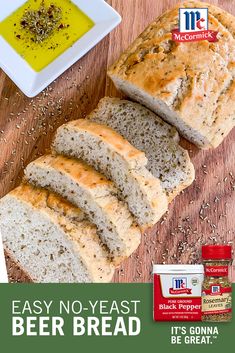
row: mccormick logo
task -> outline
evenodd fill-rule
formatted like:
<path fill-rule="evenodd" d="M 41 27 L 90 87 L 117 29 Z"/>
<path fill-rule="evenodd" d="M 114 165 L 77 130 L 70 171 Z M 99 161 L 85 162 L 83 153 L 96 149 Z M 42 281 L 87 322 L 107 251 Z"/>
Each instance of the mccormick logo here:
<path fill-rule="evenodd" d="M 187 9 L 183 8 L 185 9 L 179 9 L 179 18 L 180 32 L 189 32 L 203 30 L 208 30 L 208 9 Z"/>
<path fill-rule="evenodd" d="M 191 294 L 192 289 L 187 288 L 187 279 L 186 277 L 182 277 L 182 278 L 177 277 L 172 279 L 172 288 L 169 289 L 169 293 L 172 294 Z"/>
<path fill-rule="evenodd" d="M 179 29 L 172 30 L 172 40 L 179 42 L 193 42 L 203 40 L 207 40 L 211 42 L 214 42 L 218 40 L 217 37 L 218 32 L 214 31 L 208 29 L 208 8 L 179 8 Z"/>
<path fill-rule="evenodd" d="M 213 276 L 219 276 L 217 277 L 223 276 L 227 276 L 228 274 L 228 266 L 206 266 L 205 269 L 205 275 L 208 276 L 212 275 Z"/>
<path fill-rule="evenodd" d="M 212 295 L 216 295 L 220 294 L 221 290 L 220 289 L 220 285 L 215 285 L 217 286 L 213 285 L 211 287 L 211 293 Z"/>

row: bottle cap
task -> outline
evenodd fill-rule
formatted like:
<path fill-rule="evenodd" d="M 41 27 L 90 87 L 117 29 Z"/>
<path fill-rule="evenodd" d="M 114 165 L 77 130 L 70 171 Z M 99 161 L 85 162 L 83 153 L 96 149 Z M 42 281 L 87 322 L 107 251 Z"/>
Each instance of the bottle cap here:
<path fill-rule="evenodd" d="M 229 245 L 203 245 L 202 248 L 202 258 L 205 259 L 210 259 L 221 260 L 225 259 L 226 260 L 230 260 L 232 257 L 232 247 Z"/>

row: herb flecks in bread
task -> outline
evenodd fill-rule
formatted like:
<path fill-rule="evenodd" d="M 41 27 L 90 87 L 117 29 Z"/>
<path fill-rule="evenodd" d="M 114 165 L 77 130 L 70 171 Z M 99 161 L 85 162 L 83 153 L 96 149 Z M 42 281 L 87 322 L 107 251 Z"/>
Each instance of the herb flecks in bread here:
<path fill-rule="evenodd" d="M 107 72 L 117 87 L 131 98 L 143 104 L 158 114 L 167 121 L 178 128 L 181 134 L 201 148 L 217 147 L 235 125 L 235 103 L 234 64 L 235 50 L 234 27 L 235 20 L 233 16 L 214 6 L 200 2 L 188 1 L 167 12 L 150 24 L 128 49 Z M 197 7 L 209 9 L 209 28 L 218 32 L 218 42 L 201 41 L 186 43 L 176 43 L 172 41 L 171 31 L 178 27 L 178 7 Z"/>
<path fill-rule="evenodd" d="M 117 191 L 113 183 L 105 178 L 105 176 L 95 171 L 95 169 L 89 166 L 82 161 L 61 156 L 45 155 L 34 161 L 28 165 L 25 171 L 25 179 L 32 184 L 52 190 L 71 202 L 85 212 L 89 218 L 98 228 L 100 237 L 109 249 L 110 255 L 115 263 L 119 263 L 124 258 L 130 256 L 140 243 L 140 230 L 125 203 L 117 199 Z"/>
<path fill-rule="evenodd" d="M 83 212 L 76 207 L 49 191 L 34 187 L 26 184 L 18 187 L 0 200 L 0 227 L 3 239 L 3 243 L 7 253 L 15 263 L 19 264 L 33 282 L 45 283 L 62 282 L 66 283 L 79 282 L 110 282 L 114 273 L 114 268 L 109 258 L 109 254 L 107 250 L 101 242 L 95 226 L 86 220 Z"/>
<path fill-rule="evenodd" d="M 101 99 L 97 107 L 87 118 L 93 121 L 109 126 L 120 134 L 139 150 L 144 152 L 148 161 L 146 166 L 153 176 L 160 179 L 163 188 L 167 194 L 169 202 L 170 201 L 193 182 L 195 173 L 187 151 L 182 148 L 179 144 L 179 136 L 175 128 L 166 123 L 158 116 L 146 108 L 139 104 L 123 99 L 106 97 Z"/>
<path fill-rule="evenodd" d="M 61 126 L 57 131 L 53 144 L 53 148 L 57 153 L 82 159 L 97 170 L 105 175 L 108 179 L 113 180 L 119 190 L 118 197 L 127 203 L 130 210 L 136 218 L 137 223 L 143 228 L 153 226 L 162 216 L 167 211 L 168 205 L 167 197 L 161 185 L 160 180 L 154 177 L 145 167 L 148 161 L 144 153 L 138 150 L 119 134 L 115 131 L 105 125 L 99 124 L 87 119 L 80 119 Z"/>

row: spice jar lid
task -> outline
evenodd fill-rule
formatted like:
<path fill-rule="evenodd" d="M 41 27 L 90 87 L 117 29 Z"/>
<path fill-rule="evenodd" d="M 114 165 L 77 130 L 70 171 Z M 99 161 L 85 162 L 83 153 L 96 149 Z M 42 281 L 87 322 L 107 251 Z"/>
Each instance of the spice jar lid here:
<path fill-rule="evenodd" d="M 232 258 L 232 247 L 229 245 L 205 245 L 203 246 L 202 247 L 202 258 L 205 259 L 215 259 L 217 260 L 228 259 L 228 260 Z"/>
<path fill-rule="evenodd" d="M 153 274 L 193 274 L 191 273 L 200 274 L 204 274 L 204 269 L 203 265 L 189 264 L 191 265 L 185 264 L 154 264 L 153 267 Z"/>

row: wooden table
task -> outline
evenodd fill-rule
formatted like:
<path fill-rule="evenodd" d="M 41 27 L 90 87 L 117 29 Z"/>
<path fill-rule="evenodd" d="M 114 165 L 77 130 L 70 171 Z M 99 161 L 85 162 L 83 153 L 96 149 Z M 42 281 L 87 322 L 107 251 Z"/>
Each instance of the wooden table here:
<path fill-rule="evenodd" d="M 95 107 L 100 98 L 106 95 L 119 95 L 112 84 L 107 78 L 106 73 L 107 68 L 147 25 L 153 19 L 178 2 L 165 0 L 110 0 L 109 2 L 122 16 L 123 20 L 120 26 L 116 29 L 84 57 L 46 89 L 43 93 L 33 99 L 26 98 L 4 73 L 0 71 L 0 196 L 4 195 L 20 183 L 22 175 L 22 170 L 30 161 L 43 154 L 49 146 L 54 132 L 58 126 L 67 121 L 83 117 Z M 200 246 L 202 242 L 216 240 L 225 242 L 234 240 L 235 210 L 234 194 L 235 190 L 235 147 L 234 143 L 235 131 L 234 129 L 217 150 L 201 151 L 186 141 L 182 141 L 182 145 L 188 149 L 196 170 L 196 180 L 192 186 L 174 200 L 169 208 L 169 212 L 155 227 L 145 235 L 138 250 L 117 271 L 113 281 L 120 282 L 143 282 L 150 281 L 151 277 L 152 263 L 196 263 L 200 256 Z M 221 0 L 211 2 L 222 7 L 235 15 L 235 1 Z"/>

